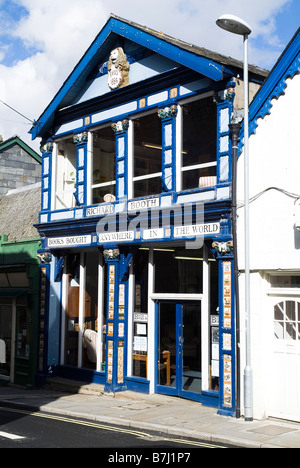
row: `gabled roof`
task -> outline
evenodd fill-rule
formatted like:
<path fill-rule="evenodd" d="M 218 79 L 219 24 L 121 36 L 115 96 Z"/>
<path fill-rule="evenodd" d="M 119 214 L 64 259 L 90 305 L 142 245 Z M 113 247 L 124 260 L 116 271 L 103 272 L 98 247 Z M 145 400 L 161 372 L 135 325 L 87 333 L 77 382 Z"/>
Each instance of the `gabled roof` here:
<path fill-rule="evenodd" d="M 261 88 L 257 92 L 249 107 L 249 135 L 254 134 L 258 125 L 257 121 L 259 118 L 263 118 L 271 113 L 272 101 L 275 98 L 279 98 L 280 95 L 284 94 L 287 85 L 286 78 L 293 78 L 298 73 L 300 73 L 300 28 L 299 28 L 275 64 Z M 244 135 L 244 130 L 242 126 L 239 148 L 239 153 L 242 148 L 242 142 Z"/>
<path fill-rule="evenodd" d="M 2 142 L 0 142 L 0 153 L 10 148 L 15 145 L 18 145 L 31 156 L 38 162 L 41 164 L 42 160 L 41 156 L 37 153 L 29 146 L 18 136 L 14 136 Z"/>
<path fill-rule="evenodd" d="M 242 71 L 242 62 L 233 59 L 184 42 L 161 33 L 111 14 L 107 22 L 62 86 L 30 131 L 33 139 L 39 136 L 44 136 L 51 127 L 56 110 L 69 106 L 73 103 L 80 91 L 85 85 L 93 70 L 102 62 L 106 61 L 111 50 L 116 47 L 116 42 L 122 40 L 129 40 L 150 51 L 155 52 L 167 58 L 216 82 L 234 74 L 233 69 Z M 257 75 L 262 80 L 266 77 L 268 72 L 252 65 L 248 71 Z M 117 93 L 119 89 L 110 92 Z"/>

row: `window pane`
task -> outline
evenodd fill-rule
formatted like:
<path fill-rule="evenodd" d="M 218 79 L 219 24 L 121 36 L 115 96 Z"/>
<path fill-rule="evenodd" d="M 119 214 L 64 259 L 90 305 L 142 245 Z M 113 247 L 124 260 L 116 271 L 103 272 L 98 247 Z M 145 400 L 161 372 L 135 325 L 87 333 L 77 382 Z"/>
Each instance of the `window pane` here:
<path fill-rule="evenodd" d="M 274 334 L 276 339 L 283 339 L 284 335 L 284 323 L 282 322 L 274 322 Z"/>
<path fill-rule="evenodd" d="M 189 103 L 183 106 L 183 132 L 182 155 L 182 168 L 194 165 L 208 163 L 216 161 L 216 135 L 217 119 L 216 120 L 217 111 L 216 106 L 211 97 Z M 195 188 L 199 186 L 199 176 L 216 176 L 216 167 L 203 169 L 200 173 L 195 173 L 189 178 L 185 170 L 183 173 L 182 188 L 184 189 Z"/>
<path fill-rule="evenodd" d="M 106 194 L 111 194 L 115 195 L 115 136 L 111 127 L 106 127 L 93 132 L 93 186 L 101 184 L 101 187 L 93 187 L 93 204 L 105 202 L 103 198 Z"/>
<path fill-rule="evenodd" d="M 277 320 L 284 320 L 284 313 L 283 306 L 283 302 L 280 302 L 282 303 L 276 305 L 274 308 L 274 319 Z"/>
<path fill-rule="evenodd" d="M 182 187 L 184 191 L 184 189 L 208 186 L 216 185 L 216 180 L 211 179 L 216 175 L 216 166 L 212 166 L 214 167 L 200 168 L 194 169 L 182 172 Z M 200 182 L 204 181 L 203 183 Z"/>
<path fill-rule="evenodd" d="M 159 303 L 159 332 L 158 349 L 159 353 L 158 370 L 158 384 L 168 386 L 176 386 L 177 369 L 176 362 L 176 307 L 174 303 Z"/>
<path fill-rule="evenodd" d="M 134 185 L 135 189 L 135 197 L 145 196 L 153 194 L 157 194 L 161 193 L 162 184 L 161 179 L 161 177 L 156 177 L 154 178 L 148 179 L 144 179 L 139 181 L 135 181 Z"/>
<path fill-rule="evenodd" d="M 132 375 L 145 378 L 147 377 L 147 331 L 148 323 L 147 325 L 148 302 L 148 251 L 144 251 L 140 250 L 138 255 L 135 256 L 133 265 L 135 282 L 135 295 L 133 333 L 134 337 L 133 358 L 133 367 Z"/>
<path fill-rule="evenodd" d="M 92 202 L 93 204 L 97 204 L 106 202 L 105 197 L 108 194 L 115 196 L 115 183 L 111 183 L 101 187 L 99 187 L 93 188 L 92 193 Z M 108 201 L 112 201 L 112 199 L 108 199 Z"/>
<path fill-rule="evenodd" d="M 285 339 L 291 340 L 295 340 L 296 338 L 296 333 L 295 324 L 291 323 L 287 323 L 286 326 L 286 332 Z"/>
<path fill-rule="evenodd" d="M 295 321 L 296 317 L 295 316 L 295 309 L 296 303 L 293 301 L 287 301 L 285 302 L 286 306 L 286 319 L 289 321 Z"/>
<path fill-rule="evenodd" d="M 30 348 L 29 325 L 29 313 L 25 306 L 17 306 L 17 337 L 16 352 L 18 357 L 29 358 Z"/>
<path fill-rule="evenodd" d="M 157 113 L 154 113 L 134 120 L 134 177 L 146 176 L 152 174 L 161 173 L 162 169 L 162 125 Z M 134 183 L 134 197 L 146 196 L 152 194 L 161 193 L 161 182 L 157 176 L 156 179 L 146 179 L 141 182 L 136 180 Z"/>
<path fill-rule="evenodd" d="M 154 250 L 155 276 L 155 293 L 202 293 L 202 273 L 203 257 L 202 250 L 183 250 L 177 249 L 170 251 L 159 251 Z"/>
<path fill-rule="evenodd" d="M 60 209 L 69 208 L 76 205 L 74 195 L 76 184 L 76 146 L 73 142 L 72 138 L 68 138 L 58 142 L 57 164 L 56 177 L 56 201 L 55 208 Z"/>
<path fill-rule="evenodd" d="M 78 342 L 79 320 L 79 280 L 80 254 L 71 254 L 66 257 L 67 286 L 66 297 L 66 312 L 65 335 L 65 364 L 74 366 L 78 366 Z"/>
<path fill-rule="evenodd" d="M 97 347 L 99 338 L 98 329 L 98 274 L 99 254 L 96 252 L 86 252 L 86 276 L 84 312 L 83 327 L 83 367 L 95 369 L 96 368 L 97 354 Z"/>
<path fill-rule="evenodd" d="M 270 281 L 271 287 L 278 288 L 300 288 L 300 276 L 279 275 L 271 275 L 270 277 Z"/>
<path fill-rule="evenodd" d="M 183 390 L 199 393 L 201 393 L 201 331 L 201 304 L 183 304 L 183 343 L 182 347 L 183 363 Z"/>

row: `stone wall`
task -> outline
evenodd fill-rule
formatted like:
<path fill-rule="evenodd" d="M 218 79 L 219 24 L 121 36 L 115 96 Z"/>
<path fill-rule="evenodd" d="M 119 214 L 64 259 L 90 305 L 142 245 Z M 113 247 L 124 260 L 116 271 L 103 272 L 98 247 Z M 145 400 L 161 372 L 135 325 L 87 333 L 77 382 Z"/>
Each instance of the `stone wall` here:
<path fill-rule="evenodd" d="M 41 164 L 17 144 L 16 144 L 0 152 L 0 200 L 10 190 L 18 188 L 37 183 L 41 181 Z"/>

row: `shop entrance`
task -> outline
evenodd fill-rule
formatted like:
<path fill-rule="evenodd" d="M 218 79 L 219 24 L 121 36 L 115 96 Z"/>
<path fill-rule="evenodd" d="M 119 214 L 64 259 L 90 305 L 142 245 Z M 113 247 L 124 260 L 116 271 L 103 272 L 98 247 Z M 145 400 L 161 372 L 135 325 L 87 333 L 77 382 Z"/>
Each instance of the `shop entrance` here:
<path fill-rule="evenodd" d="M 201 379 L 202 375 L 201 368 L 201 301 L 193 302 L 177 302 L 173 301 L 167 302 L 163 301 L 157 303 L 157 321 L 158 327 L 157 342 L 157 393 L 161 393 L 195 399 L 199 400 L 201 395 Z"/>
<path fill-rule="evenodd" d="M 13 382 L 14 368 L 13 370 L 14 358 L 14 335 L 13 331 L 15 330 L 15 307 L 13 307 L 12 300 L 9 299 L 5 300 L 2 299 L 0 306 L 0 380 L 9 382 Z"/>

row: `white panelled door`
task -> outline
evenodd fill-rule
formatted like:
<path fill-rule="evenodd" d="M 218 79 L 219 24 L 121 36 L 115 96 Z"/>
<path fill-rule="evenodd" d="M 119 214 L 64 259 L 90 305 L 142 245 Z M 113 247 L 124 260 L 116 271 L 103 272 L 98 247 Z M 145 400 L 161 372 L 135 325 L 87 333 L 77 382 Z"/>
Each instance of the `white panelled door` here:
<path fill-rule="evenodd" d="M 274 417 L 292 420 L 300 422 L 300 296 L 282 296 L 272 296 L 273 326 L 273 334 L 270 367 L 270 374 L 271 378 L 269 392 L 269 415 Z"/>

